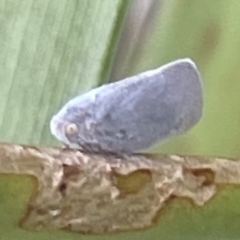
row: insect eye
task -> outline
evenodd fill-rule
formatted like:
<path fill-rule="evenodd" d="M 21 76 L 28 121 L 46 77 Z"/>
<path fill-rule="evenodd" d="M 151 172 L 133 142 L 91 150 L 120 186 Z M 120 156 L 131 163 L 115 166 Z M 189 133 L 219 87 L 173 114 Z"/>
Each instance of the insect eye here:
<path fill-rule="evenodd" d="M 78 130 L 78 128 L 76 124 L 72 123 L 70 123 L 71 124 L 67 124 L 65 127 L 65 130 L 66 134 L 71 135 L 77 132 Z"/>

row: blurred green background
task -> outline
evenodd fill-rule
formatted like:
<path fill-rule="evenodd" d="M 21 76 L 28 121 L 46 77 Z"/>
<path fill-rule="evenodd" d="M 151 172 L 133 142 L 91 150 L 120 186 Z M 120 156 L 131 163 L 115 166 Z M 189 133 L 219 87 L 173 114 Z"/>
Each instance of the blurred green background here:
<path fill-rule="evenodd" d="M 170 140 L 162 146 L 156 146 L 147 151 L 156 152 L 223 156 L 240 158 L 239 144 L 240 140 L 239 122 L 240 118 L 240 13 L 240 1 L 212 0 L 132 0 L 8 0 L 0 0 L 0 141 L 47 146 L 61 145 L 49 132 L 49 122 L 53 114 L 57 112 L 62 105 L 71 98 L 105 82 L 114 81 L 150 69 L 179 58 L 190 57 L 195 61 L 202 75 L 204 88 L 204 114 L 199 124 L 186 134 Z M 211 203 L 202 208 L 196 208 L 183 200 L 171 205 L 160 218 L 159 225 L 145 231 L 139 231 L 99 237 L 74 234 L 58 231 L 53 233 L 43 232 L 39 233 L 24 231 L 18 227 L 17 223 L 33 189 L 28 178 L 0 175 L 0 208 L 0 239 L 121 239 L 125 238 L 134 239 L 220 239 L 239 239 L 240 234 L 239 221 L 240 212 L 239 205 L 239 190 L 233 187 L 229 188 L 217 195 Z"/>
<path fill-rule="evenodd" d="M 203 79 L 204 87 L 204 112 L 200 123 L 187 134 L 169 141 L 162 146 L 156 146 L 148 151 L 174 153 L 184 153 L 208 155 L 213 155 L 233 157 L 240 157 L 240 150 L 239 146 L 240 140 L 240 68 L 240 28 L 239 21 L 240 1 L 212 1 L 204 0 L 198 1 L 178 0 L 169 0 L 167 1 L 134 1 L 131 14 L 128 18 L 119 44 L 119 48 L 116 56 L 111 74 L 111 79 L 118 79 L 140 71 L 155 67 L 167 62 L 180 58 L 190 57 L 195 61 L 200 70 Z"/>

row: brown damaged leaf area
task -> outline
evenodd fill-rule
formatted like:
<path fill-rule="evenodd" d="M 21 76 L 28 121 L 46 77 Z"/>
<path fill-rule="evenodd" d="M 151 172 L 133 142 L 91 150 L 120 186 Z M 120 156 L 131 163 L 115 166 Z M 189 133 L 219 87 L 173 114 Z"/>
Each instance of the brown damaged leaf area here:
<path fill-rule="evenodd" d="M 70 231 L 86 233 L 101 233 L 114 232 L 144 228 L 152 225 L 159 211 L 167 204 L 167 200 L 171 197 L 182 197 L 189 198 L 198 205 L 203 205 L 216 194 L 216 186 L 223 183 L 240 184 L 240 162 L 218 158 L 206 158 L 194 156 L 160 155 L 136 155 L 122 159 L 116 156 L 92 154 L 84 154 L 79 151 L 54 148 L 43 148 L 29 147 L 20 145 L 0 144 L 0 173 L 6 173 L 27 174 L 38 178 L 38 187 L 37 192 L 30 202 L 26 213 L 21 222 L 21 227 L 32 230 L 47 229 L 66 229 Z"/>

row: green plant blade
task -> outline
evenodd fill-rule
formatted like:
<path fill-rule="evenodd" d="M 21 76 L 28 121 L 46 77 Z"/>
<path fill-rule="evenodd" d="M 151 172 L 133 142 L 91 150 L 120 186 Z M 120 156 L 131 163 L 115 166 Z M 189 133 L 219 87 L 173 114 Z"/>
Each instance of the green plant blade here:
<path fill-rule="evenodd" d="M 110 48 L 114 49 L 116 41 L 111 40 L 118 35 L 127 4 L 120 0 L 112 1 L 84 1 L 68 0 L 59 1 L 25 0 L 23 1 L 1 1 L 1 20 L 0 27 L 1 31 L 0 44 L 0 124 L 1 140 L 18 142 L 30 144 L 42 144 L 47 145 L 54 142 L 49 132 L 49 122 L 51 117 L 65 101 L 97 85 L 102 80 L 101 75 L 108 71 L 107 67 L 111 61 L 111 57 L 106 58 Z"/>

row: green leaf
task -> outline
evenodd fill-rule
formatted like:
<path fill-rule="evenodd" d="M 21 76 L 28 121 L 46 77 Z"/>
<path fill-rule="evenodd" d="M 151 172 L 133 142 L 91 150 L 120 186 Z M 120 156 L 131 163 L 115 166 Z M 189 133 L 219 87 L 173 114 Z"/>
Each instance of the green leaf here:
<path fill-rule="evenodd" d="M 114 52 L 116 41 L 128 3 L 121 0 L 93 1 L 79 0 L 55 0 L 51 1 L 45 0 L 30 0 L 16 1 L 1 1 L 0 6 L 1 11 L 0 22 L 1 35 L 0 40 L 0 123 L 1 140 L 31 144 L 41 144 L 48 145 L 52 143 L 54 138 L 50 136 L 49 123 L 51 116 L 59 109 L 62 104 L 74 96 L 86 91 L 104 81 L 103 77 L 106 77 L 112 57 L 110 53 Z"/>

